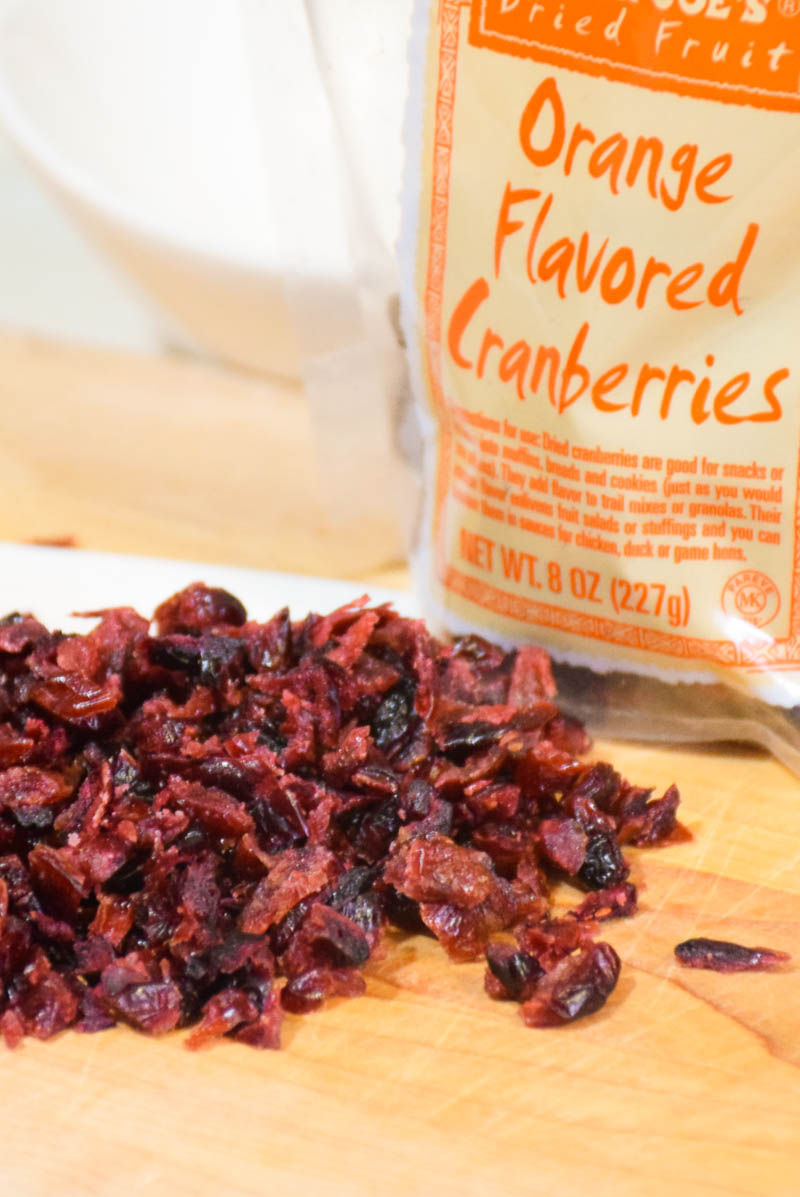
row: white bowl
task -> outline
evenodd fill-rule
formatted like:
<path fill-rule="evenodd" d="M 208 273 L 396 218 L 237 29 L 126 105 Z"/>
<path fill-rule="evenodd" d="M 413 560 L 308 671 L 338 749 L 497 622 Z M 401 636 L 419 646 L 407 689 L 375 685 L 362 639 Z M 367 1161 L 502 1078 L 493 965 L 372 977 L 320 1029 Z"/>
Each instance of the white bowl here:
<path fill-rule="evenodd" d="M 310 298 L 328 348 L 349 334 L 340 319 L 353 289 L 351 214 L 342 198 L 341 162 L 349 156 L 376 241 L 391 250 L 398 226 L 406 35 L 411 0 L 329 0 L 308 6 L 317 43 L 315 55 L 301 0 L 68 0 L 6 0 L 0 7 L 0 115 L 18 144 L 88 232 L 196 342 L 214 355 L 254 370 L 295 378 L 303 374 L 303 313 L 296 297 Z M 326 61 L 327 91 L 316 64 Z M 329 95 L 335 98 L 336 120 L 330 114 Z"/>

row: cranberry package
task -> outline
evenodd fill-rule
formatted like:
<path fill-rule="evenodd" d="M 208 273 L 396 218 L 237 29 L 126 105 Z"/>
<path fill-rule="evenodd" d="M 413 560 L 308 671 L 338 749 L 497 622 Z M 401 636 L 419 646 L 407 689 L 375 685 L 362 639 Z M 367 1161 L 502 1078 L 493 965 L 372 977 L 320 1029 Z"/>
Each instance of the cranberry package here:
<path fill-rule="evenodd" d="M 412 376 L 425 436 L 426 500 L 416 561 L 430 619 L 452 633 L 478 631 L 507 643 L 543 642 L 555 657 L 562 700 L 597 731 L 679 740 L 735 738 L 759 741 L 800 772 L 800 562 L 797 547 L 800 342 L 797 337 L 800 5 L 791 0 L 418 0 L 412 46 L 403 264 L 404 310 Z"/>

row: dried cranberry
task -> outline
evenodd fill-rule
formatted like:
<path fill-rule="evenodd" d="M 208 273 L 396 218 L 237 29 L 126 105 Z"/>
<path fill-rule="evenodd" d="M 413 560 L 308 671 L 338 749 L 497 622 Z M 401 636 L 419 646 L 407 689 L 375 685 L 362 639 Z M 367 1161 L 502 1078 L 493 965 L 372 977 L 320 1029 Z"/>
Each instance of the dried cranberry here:
<path fill-rule="evenodd" d="M 449 903 L 462 908 L 475 907 L 489 897 L 496 879 L 489 858 L 467 847 L 461 846 L 446 837 L 439 836 L 429 839 L 416 839 L 396 854 L 386 867 L 383 876 L 401 892 L 418 901 Z"/>
<path fill-rule="evenodd" d="M 400 826 L 397 799 L 391 798 L 358 811 L 355 818 L 345 818 L 339 822 L 346 828 L 347 837 L 357 858 L 372 863 L 386 856 Z"/>
<path fill-rule="evenodd" d="M 532 997 L 521 1006 L 521 1014 L 527 1025 L 533 1027 L 557 1026 L 597 1012 L 604 1004 L 616 985 L 620 968 L 619 957 L 608 943 L 599 943 L 565 958 L 540 980 Z"/>
<path fill-rule="evenodd" d="M 179 1024 L 181 1016 L 181 993 L 176 983 L 171 981 L 151 981 L 131 985 L 123 989 L 113 997 L 106 996 L 106 1007 L 112 1014 L 136 1028 L 152 1034 L 161 1034 L 173 1029 Z"/>
<path fill-rule="evenodd" d="M 587 866 L 592 877 L 597 870 L 596 862 L 597 852 L 595 846 L 598 837 L 588 841 L 585 831 L 575 820 L 559 818 L 542 820 L 539 827 L 539 835 L 546 859 L 559 867 L 572 876 L 579 873 L 582 880 L 587 881 Z"/>
<path fill-rule="evenodd" d="M 32 616 L 14 612 L 0 619 L 0 653 L 13 654 L 18 654 L 40 641 L 48 638 L 49 634 L 46 628 Z"/>
<path fill-rule="evenodd" d="M 245 991 L 234 987 L 229 987 L 209 999 L 203 1007 L 201 1021 L 187 1040 L 187 1045 L 192 1048 L 197 1048 L 220 1036 L 229 1034 L 243 1024 L 251 1024 L 257 1020 L 259 1013 L 258 1007 Z"/>
<path fill-rule="evenodd" d="M 308 1013 L 320 1007 L 326 999 L 332 996 L 354 997 L 359 996 L 364 992 L 365 984 L 363 977 L 352 969 L 336 969 L 314 968 L 291 979 L 281 992 L 281 1001 L 284 1009 L 297 1014 Z"/>
<path fill-rule="evenodd" d="M 629 868 L 623 857 L 617 841 L 613 835 L 601 832 L 597 832 L 589 837 L 584 862 L 577 875 L 589 890 L 601 890 L 620 883 L 625 880 L 629 872 Z"/>
<path fill-rule="evenodd" d="M 385 894 L 385 902 L 388 920 L 396 927 L 410 935 L 433 935 L 433 933 L 425 924 L 420 913 L 419 904 L 412 899 L 401 893 L 392 887 L 388 887 Z"/>
<path fill-rule="evenodd" d="M 574 918 L 580 921 L 590 920 L 603 921 L 614 918 L 629 917 L 637 912 L 637 892 L 635 886 L 628 882 L 623 882 L 615 886 L 593 892 L 571 913 Z"/>
<path fill-rule="evenodd" d="M 201 684 L 216 685 L 231 666 L 242 654 L 244 648 L 240 639 L 228 636 L 205 634 L 198 637 L 183 635 L 172 635 L 150 641 L 150 660 L 168 669 L 184 671 L 196 678 Z"/>
<path fill-rule="evenodd" d="M 196 583 L 160 604 L 153 627 L 129 608 L 91 613 L 100 622 L 84 636 L 52 633 L 26 615 L 0 621 L 0 1031 L 11 1046 L 27 1034 L 46 1038 L 69 1025 L 90 1033 L 123 1021 L 152 1035 L 194 1024 L 193 1047 L 221 1037 L 263 1048 L 279 1047 L 283 1012 L 309 1012 L 330 997 L 363 993 L 363 970 L 388 921 L 410 932 L 435 935 L 453 960 L 486 959 L 489 996 L 517 1000 L 531 1025 L 568 1021 L 599 1008 L 616 980 L 617 956 L 593 939 L 594 920 L 633 914 L 636 900 L 619 844 L 659 842 L 675 827 L 676 791 L 659 798 L 622 780 L 610 766 L 581 763 L 586 735 L 555 708 L 549 662 L 542 650 L 530 646 L 508 652 L 474 636 L 448 647 L 388 607 L 366 608 L 364 599 L 293 624 L 286 610 L 264 624 L 248 622 L 244 607 L 228 592 Z M 565 919 L 549 917 L 548 870 L 574 877 L 593 892 Z M 756 948 L 762 967 L 780 955 Z"/>
<path fill-rule="evenodd" d="M 721 972 L 757 971 L 771 969 L 790 960 L 790 955 L 784 952 L 762 947 L 747 947 L 731 942 L 699 937 L 684 941 L 675 947 L 675 955 L 682 964 L 688 967 L 706 969 Z"/>
<path fill-rule="evenodd" d="M 414 708 L 415 696 L 415 688 L 412 682 L 405 680 L 394 687 L 383 699 L 377 709 L 371 723 L 371 731 L 376 744 L 381 750 L 388 751 L 408 733 L 415 720 Z"/>
<path fill-rule="evenodd" d="M 118 705 L 121 693 L 118 681 L 113 678 L 101 685 L 87 678 L 73 675 L 59 675 L 35 684 L 30 693 L 31 700 L 50 713 L 68 722 L 81 722 L 108 713 Z"/>
<path fill-rule="evenodd" d="M 159 606 L 155 613 L 155 619 L 161 634 L 178 633 L 198 634 L 208 628 L 224 625 L 239 626 L 245 624 L 247 617 L 246 609 L 237 598 L 221 588 L 209 588 L 199 582 L 188 587 Z"/>
<path fill-rule="evenodd" d="M 470 754 L 485 748 L 499 740 L 505 729 L 501 726 L 490 723 L 485 720 L 463 722 L 451 725 L 445 731 L 442 743 L 442 749 L 448 757 L 461 764 Z"/>
<path fill-rule="evenodd" d="M 361 928 L 345 915 L 316 902 L 310 909 L 281 962 L 290 977 L 317 967 L 338 969 L 362 966 L 368 959 L 370 954 L 369 941 Z"/>
<path fill-rule="evenodd" d="M 543 970 L 534 957 L 505 943 L 490 943 L 485 951 L 490 973 L 499 984 L 499 989 L 493 990 L 486 984 L 491 996 L 502 997 L 519 1002 L 527 1001 L 533 994 L 537 979 L 543 975 Z"/>
<path fill-rule="evenodd" d="M 379 866 L 359 865 L 348 870 L 338 879 L 325 898 L 326 903 L 335 909 L 342 910 L 345 906 L 354 901 L 368 889 L 380 874 L 381 870 Z"/>

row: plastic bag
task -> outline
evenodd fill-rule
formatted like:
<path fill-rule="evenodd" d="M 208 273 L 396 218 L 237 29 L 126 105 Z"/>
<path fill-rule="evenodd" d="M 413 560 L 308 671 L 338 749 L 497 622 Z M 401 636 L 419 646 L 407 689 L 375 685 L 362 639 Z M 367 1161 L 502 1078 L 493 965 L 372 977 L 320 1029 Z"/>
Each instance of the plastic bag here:
<path fill-rule="evenodd" d="M 797 547 L 800 343 L 796 330 L 800 256 L 800 3 L 776 0 L 418 0 L 415 13 L 402 264 L 404 314 L 412 376 L 424 428 L 427 498 L 416 565 L 431 617 L 441 630 L 544 643 L 556 661 L 563 702 L 599 732 L 670 740 L 757 740 L 800 773 L 800 558 Z"/>

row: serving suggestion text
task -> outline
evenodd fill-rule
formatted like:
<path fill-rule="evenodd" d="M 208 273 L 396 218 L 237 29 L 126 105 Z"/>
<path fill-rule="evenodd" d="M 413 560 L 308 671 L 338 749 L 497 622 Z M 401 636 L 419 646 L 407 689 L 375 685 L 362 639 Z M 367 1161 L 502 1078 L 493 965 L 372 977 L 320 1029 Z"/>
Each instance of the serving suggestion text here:
<path fill-rule="evenodd" d="M 619 362 L 598 374 L 590 368 L 590 322 L 581 323 L 568 350 L 522 338 L 510 342 L 489 323 L 493 291 L 489 278 L 480 275 L 468 286 L 452 310 L 447 329 L 447 347 L 454 366 L 482 378 L 494 378 L 514 389 L 520 401 L 544 392 L 559 415 L 578 401 L 590 402 L 598 412 L 636 417 L 644 413 L 666 420 L 679 411 L 698 426 L 710 418 L 723 425 L 776 422 L 784 415 L 780 394 L 791 375 L 788 368 L 780 365 L 758 380 L 748 370 L 724 378 L 713 353 L 704 353 L 702 365 Z M 498 209 L 492 251 L 492 277 L 497 283 L 506 272 L 535 285 L 553 286 L 562 301 L 571 295 L 593 293 L 608 306 L 631 305 L 640 311 L 657 303 L 674 312 L 686 312 L 709 305 L 741 318 L 744 312 L 745 275 L 758 241 L 759 225 L 750 221 L 724 261 L 672 264 L 653 254 L 643 259 L 628 245 L 613 246 L 610 238 L 584 232 L 579 236 L 558 235 L 558 207 L 554 193 L 537 187 L 514 187 L 507 181 Z M 704 159 L 695 143 L 666 147 L 659 137 L 641 135 L 633 142 L 618 131 L 605 136 L 580 121 L 570 122 L 555 78 L 549 75 L 534 90 L 521 114 L 518 139 L 526 160 L 541 170 L 561 170 L 566 178 L 582 171 L 615 196 L 636 188 L 670 214 L 690 203 L 724 205 L 733 198 L 726 185 L 734 157 L 726 152 Z"/>

